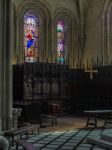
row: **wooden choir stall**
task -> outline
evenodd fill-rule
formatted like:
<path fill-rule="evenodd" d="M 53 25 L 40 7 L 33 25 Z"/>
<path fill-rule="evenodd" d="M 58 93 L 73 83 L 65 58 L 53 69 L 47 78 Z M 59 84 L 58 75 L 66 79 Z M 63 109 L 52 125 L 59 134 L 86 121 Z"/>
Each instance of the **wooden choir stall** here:
<path fill-rule="evenodd" d="M 26 63 L 18 65 L 13 65 L 13 89 L 14 107 L 18 108 L 22 108 L 22 116 L 26 122 L 40 122 L 40 114 L 61 115 L 63 114 L 63 110 L 65 110 L 69 113 L 74 113 L 83 114 L 84 110 L 105 109 L 112 109 L 112 91 L 111 93 L 112 87 L 112 66 L 94 66 L 86 71 L 84 68 L 69 68 L 68 65 L 63 64 L 63 65 L 56 63 L 48 63 L 36 62 L 34 63 Z M 91 70 L 96 72 L 91 77 L 89 73 Z"/>
<path fill-rule="evenodd" d="M 27 122 L 40 122 L 40 114 L 44 114 L 61 115 L 63 111 L 63 105 L 66 105 L 67 94 L 66 93 L 66 87 L 68 80 L 67 81 L 68 75 L 68 66 L 55 63 L 46 63 L 36 62 L 34 63 L 26 63 L 18 65 L 13 65 L 13 93 L 14 103 L 14 107 L 18 108 L 16 107 L 22 108 L 22 116 L 24 121 Z"/>

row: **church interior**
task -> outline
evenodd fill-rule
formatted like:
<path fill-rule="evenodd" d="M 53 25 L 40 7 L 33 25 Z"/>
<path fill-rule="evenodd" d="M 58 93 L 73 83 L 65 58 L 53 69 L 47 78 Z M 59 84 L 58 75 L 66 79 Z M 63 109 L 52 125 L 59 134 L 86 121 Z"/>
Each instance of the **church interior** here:
<path fill-rule="evenodd" d="M 1 0 L 0 3 L 0 59 L 0 136 L 4 136 L 9 141 L 9 150 L 20 150 L 24 149 L 31 150 L 106 150 L 112 150 L 112 41 L 112 32 L 111 28 L 112 24 L 112 0 Z"/>

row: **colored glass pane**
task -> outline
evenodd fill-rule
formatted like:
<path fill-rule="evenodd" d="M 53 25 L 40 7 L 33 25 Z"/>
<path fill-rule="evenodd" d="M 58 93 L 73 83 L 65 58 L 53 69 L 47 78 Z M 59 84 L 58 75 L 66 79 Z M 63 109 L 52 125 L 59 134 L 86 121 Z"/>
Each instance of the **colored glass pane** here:
<path fill-rule="evenodd" d="M 61 20 L 57 22 L 57 31 L 56 29 L 57 33 L 57 63 L 63 64 L 65 60 L 64 59 L 64 22 Z"/>
<path fill-rule="evenodd" d="M 39 33 L 38 30 L 39 32 L 39 21 L 37 17 L 31 12 L 29 12 L 25 14 L 24 17 L 24 50 L 25 62 L 35 62 L 37 60 L 38 54 Z"/>

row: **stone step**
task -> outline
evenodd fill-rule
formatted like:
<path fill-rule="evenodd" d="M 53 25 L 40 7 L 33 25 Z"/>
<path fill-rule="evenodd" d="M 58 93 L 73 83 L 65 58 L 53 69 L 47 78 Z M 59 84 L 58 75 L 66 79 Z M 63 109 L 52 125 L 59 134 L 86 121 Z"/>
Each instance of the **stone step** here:
<path fill-rule="evenodd" d="M 87 142 L 92 144 L 97 145 L 103 148 L 105 148 L 109 150 L 112 150 L 112 142 L 108 142 L 100 138 L 90 137 L 88 137 L 87 140 Z"/>
<path fill-rule="evenodd" d="M 105 133 L 104 132 L 101 136 L 101 139 L 112 143 L 112 135 L 108 134 L 108 135 Z"/>

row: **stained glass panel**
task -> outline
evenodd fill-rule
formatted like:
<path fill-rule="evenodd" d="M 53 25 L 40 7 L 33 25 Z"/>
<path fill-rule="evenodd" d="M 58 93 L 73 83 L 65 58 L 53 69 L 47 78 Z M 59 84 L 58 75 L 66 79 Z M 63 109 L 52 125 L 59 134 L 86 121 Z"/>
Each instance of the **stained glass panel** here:
<path fill-rule="evenodd" d="M 60 20 L 57 22 L 57 63 L 63 64 L 65 60 L 64 57 L 64 50 L 65 52 L 64 45 L 64 27 L 65 29 L 64 21 Z"/>
<path fill-rule="evenodd" d="M 24 50 L 25 62 L 35 62 L 37 60 L 38 54 L 39 37 L 39 21 L 37 17 L 31 12 L 29 12 L 25 14 L 24 17 Z"/>

